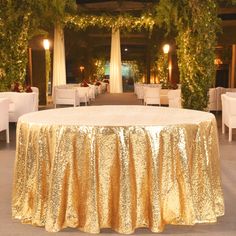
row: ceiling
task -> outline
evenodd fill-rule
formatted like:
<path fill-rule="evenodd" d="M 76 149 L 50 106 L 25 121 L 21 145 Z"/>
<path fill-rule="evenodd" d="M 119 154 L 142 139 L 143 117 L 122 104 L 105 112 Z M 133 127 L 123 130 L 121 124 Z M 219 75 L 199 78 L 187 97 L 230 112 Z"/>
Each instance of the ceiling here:
<path fill-rule="evenodd" d="M 127 12 L 134 14 L 139 14 L 145 9 L 151 9 L 153 5 L 159 2 L 159 0 L 99 0 L 95 1 L 89 0 L 76 0 L 78 8 L 78 12 L 88 12 L 94 14 L 106 12 L 104 13 L 108 13 L 115 14 Z M 127 33 L 121 32 L 121 43 L 123 52 L 125 59 L 140 57 L 140 56 L 145 57 L 148 49 L 148 45 L 150 41 L 149 34 L 145 29 L 143 32 L 137 32 Z M 221 0 L 221 7 L 219 11 L 219 16 L 222 20 L 223 30 L 223 34 L 219 34 L 219 44 L 225 44 L 229 45 L 236 42 L 236 7 L 230 7 L 225 3 Z M 101 49 L 109 55 L 110 46 L 111 42 L 111 33 L 107 31 L 96 30 L 95 27 L 93 30 L 89 30 L 83 33 L 87 35 L 83 45 L 85 48 L 87 44 L 87 46 L 97 50 Z M 165 37 L 165 33 L 161 30 L 155 30 L 157 31 L 152 33 L 158 35 L 153 36 L 151 40 L 159 40 L 157 41 L 170 40 Z M 129 51 L 124 51 L 126 47 Z"/>
<path fill-rule="evenodd" d="M 76 32 L 72 29 L 65 29 L 65 35 L 66 51 L 68 58 L 75 58 L 82 54 L 86 57 L 86 54 L 101 53 L 108 58 L 110 54 L 111 34 L 108 30 L 103 30 L 94 28 L 84 31 Z M 159 2 L 159 0 L 115 0 L 99 0 L 95 1 L 89 0 L 76 0 L 78 8 L 78 12 L 88 12 L 94 14 L 105 12 L 115 14 L 126 12 L 139 15 L 144 9 L 151 8 L 155 4 Z M 149 48 L 150 40 L 158 42 L 169 41 L 170 39 L 165 36 L 165 31 L 157 29 L 152 34 L 152 38 L 150 39 L 149 34 L 150 33 L 144 30 L 141 32 L 133 32 L 129 33 L 125 32 L 121 32 L 121 43 L 122 57 L 124 60 L 128 60 L 138 58 L 143 58 L 143 60 L 148 60 L 146 58 L 148 50 L 153 50 Z M 236 7 L 229 7 L 222 3 L 222 6 L 219 10 L 219 17 L 223 20 L 222 23 L 223 27 L 222 34 L 219 34 L 218 39 L 219 45 L 226 45 L 228 46 L 236 43 Z M 36 47 L 42 48 L 41 44 Z M 128 52 L 124 50 L 128 48 Z"/>
<path fill-rule="evenodd" d="M 97 12 L 97 11 L 102 12 L 119 12 L 136 11 L 140 11 L 144 9 L 146 9 L 150 7 L 155 3 L 159 2 L 159 0 L 145 0 L 147 1 L 139 0 L 134 1 L 130 0 L 100 0 L 96 1 L 86 0 L 76 0 L 76 2 L 78 6 L 78 10 L 83 10 Z"/>

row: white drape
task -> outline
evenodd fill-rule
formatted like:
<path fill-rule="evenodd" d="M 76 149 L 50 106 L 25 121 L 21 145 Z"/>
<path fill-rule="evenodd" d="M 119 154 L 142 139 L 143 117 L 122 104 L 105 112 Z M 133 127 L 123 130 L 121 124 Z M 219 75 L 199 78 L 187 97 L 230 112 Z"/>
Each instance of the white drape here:
<path fill-rule="evenodd" d="M 113 28 L 112 30 L 111 51 L 110 62 L 110 93 L 121 93 L 123 92 L 122 83 L 122 79 L 121 60 L 120 39 L 120 33 L 119 29 L 114 30 Z"/>
<path fill-rule="evenodd" d="M 56 24 L 54 30 L 54 41 L 53 60 L 53 86 L 61 85 L 66 84 L 66 76 L 65 57 L 64 37 L 64 32 L 62 27 L 60 24 Z"/>

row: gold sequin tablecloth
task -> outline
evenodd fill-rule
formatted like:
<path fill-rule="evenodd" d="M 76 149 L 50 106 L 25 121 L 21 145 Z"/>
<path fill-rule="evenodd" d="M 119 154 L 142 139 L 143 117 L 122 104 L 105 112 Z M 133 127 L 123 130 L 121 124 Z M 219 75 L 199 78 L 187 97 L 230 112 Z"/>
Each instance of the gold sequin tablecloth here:
<path fill-rule="evenodd" d="M 22 220 L 20 222 L 40 226 L 44 226 L 47 231 L 55 232 L 67 227 L 75 227 L 83 231 L 91 233 L 99 233 L 101 228 L 111 228 L 120 233 L 132 233 L 136 228 L 146 227 L 155 232 L 163 232 L 165 224 L 192 225 L 199 223 L 211 223 L 217 221 L 217 217 L 224 214 L 224 206 L 219 167 L 219 145 L 215 117 L 209 113 L 189 110 L 158 107 L 136 106 L 99 106 L 95 107 L 85 107 L 54 109 L 27 114 L 21 117 L 17 125 L 17 142 L 13 189 L 12 206 L 13 218 Z"/>

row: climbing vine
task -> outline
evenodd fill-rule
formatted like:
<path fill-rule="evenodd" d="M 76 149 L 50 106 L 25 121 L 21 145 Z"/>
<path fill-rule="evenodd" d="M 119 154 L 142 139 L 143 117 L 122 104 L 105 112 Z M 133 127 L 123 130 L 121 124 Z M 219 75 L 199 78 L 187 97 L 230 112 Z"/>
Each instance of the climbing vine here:
<path fill-rule="evenodd" d="M 141 17 L 136 17 L 129 14 L 115 15 L 104 14 L 102 15 L 91 15 L 87 14 L 73 15 L 67 15 L 65 18 L 64 23 L 69 27 L 74 27 L 72 28 L 83 30 L 89 27 L 91 27 L 95 26 L 99 28 L 109 28 L 126 29 L 127 31 L 136 30 L 146 29 L 150 31 L 151 32 L 155 24 L 155 22 L 151 13 L 145 13 L 140 16 Z"/>
<path fill-rule="evenodd" d="M 168 68 L 168 54 L 164 54 L 163 52 L 159 52 L 159 56 L 157 61 L 156 63 L 157 73 L 157 77 L 159 81 L 162 86 L 162 88 L 167 88 L 169 87 L 168 74 L 169 73 Z"/>
<path fill-rule="evenodd" d="M 215 0 L 180 0 L 176 1 L 172 0 L 168 0 L 168 6 L 165 0 L 161 0 L 156 11 L 161 13 L 157 17 L 157 21 L 166 26 L 169 31 L 173 30 L 174 25 L 176 32 L 176 38 L 178 62 L 180 73 L 180 77 L 182 93 L 182 104 L 184 108 L 200 110 L 206 110 L 208 103 L 208 91 L 215 79 L 215 64 L 214 66 L 216 39 L 217 41 L 216 34 L 219 29 L 219 20 L 217 17 L 217 5 Z"/>

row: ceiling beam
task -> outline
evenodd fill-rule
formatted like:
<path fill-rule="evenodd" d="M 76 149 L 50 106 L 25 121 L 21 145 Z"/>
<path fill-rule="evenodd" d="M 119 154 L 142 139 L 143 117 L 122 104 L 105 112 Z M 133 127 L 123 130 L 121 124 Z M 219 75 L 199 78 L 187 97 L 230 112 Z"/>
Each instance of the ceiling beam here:
<path fill-rule="evenodd" d="M 220 8 L 218 12 L 218 14 L 236 14 L 236 7 L 232 7 L 228 8 Z"/>

